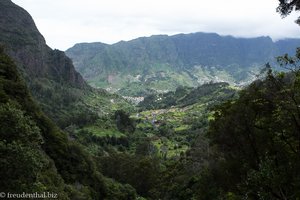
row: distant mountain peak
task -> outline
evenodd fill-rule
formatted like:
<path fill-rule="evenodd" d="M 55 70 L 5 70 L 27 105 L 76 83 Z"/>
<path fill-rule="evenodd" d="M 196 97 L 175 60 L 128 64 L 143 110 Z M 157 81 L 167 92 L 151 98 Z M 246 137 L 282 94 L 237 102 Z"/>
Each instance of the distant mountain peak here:
<path fill-rule="evenodd" d="M 269 62 L 274 62 L 276 56 L 286 53 L 294 52 L 295 48 L 300 45 L 300 39 L 284 40 L 273 42 L 269 36 L 264 36 L 252 38 L 239 38 L 231 36 L 224 36 L 214 33 L 197 32 L 188 34 L 179 34 L 171 36 L 161 35 L 156 35 L 148 37 L 143 37 L 124 42 L 120 42 L 110 45 L 86 44 L 82 45 L 78 44 L 66 51 L 67 55 L 71 57 L 76 68 L 91 85 L 108 89 L 111 91 L 116 91 L 121 94 L 127 96 L 133 95 L 137 96 L 146 94 L 150 91 L 163 91 L 174 90 L 179 86 L 185 86 L 194 87 L 210 81 L 217 82 L 229 82 L 236 85 L 242 85 L 253 80 L 255 71 L 259 72 L 258 68 Z"/>

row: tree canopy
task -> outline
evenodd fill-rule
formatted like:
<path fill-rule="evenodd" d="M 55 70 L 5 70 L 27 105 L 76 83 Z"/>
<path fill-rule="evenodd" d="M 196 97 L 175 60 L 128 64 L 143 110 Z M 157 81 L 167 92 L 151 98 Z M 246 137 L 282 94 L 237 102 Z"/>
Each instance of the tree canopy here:
<path fill-rule="evenodd" d="M 277 8 L 277 12 L 279 12 L 280 13 L 282 17 L 286 17 L 288 15 L 293 11 L 296 10 L 294 11 L 299 11 L 300 9 L 300 0 L 279 0 L 279 2 L 280 2 L 278 7 Z M 299 26 L 300 24 L 300 17 L 298 17 L 299 18 L 295 21 Z"/>

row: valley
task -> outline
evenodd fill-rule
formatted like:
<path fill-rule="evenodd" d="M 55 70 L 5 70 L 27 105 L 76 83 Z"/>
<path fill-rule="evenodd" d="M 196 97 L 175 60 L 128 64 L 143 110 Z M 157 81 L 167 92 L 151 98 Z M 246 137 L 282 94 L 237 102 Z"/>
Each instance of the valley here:
<path fill-rule="evenodd" d="M 239 38 L 211 33 L 197 33 L 143 37 L 110 45 L 102 43 L 79 43 L 64 52 L 50 48 L 28 12 L 9 0 L 0 0 L 0 194 L 53 192 L 62 200 L 190 200 L 287 199 L 299 199 L 300 161 L 300 47 L 300 39 L 285 39 L 274 41 L 269 37 Z"/>
<path fill-rule="evenodd" d="M 163 150 L 165 158 L 174 158 L 175 154 L 178 157 L 180 153 L 184 153 L 190 148 L 192 143 L 197 137 L 205 132 L 208 127 L 209 120 L 213 117 L 213 107 L 224 101 L 235 98 L 238 90 L 232 88 L 226 83 L 213 83 L 206 84 L 197 88 L 182 88 L 175 91 L 163 94 L 149 96 L 137 106 L 137 110 L 129 115 L 129 113 L 124 113 L 128 117 L 120 121 L 126 127 L 126 120 L 130 122 L 127 126 L 134 126 L 134 131 L 123 131 L 118 128 L 117 125 L 113 125 L 115 118 L 107 121 L 103 120 L 97 122 L 83 127 L 77 130 L 73 126 L 72 134 L 76 133 L 81 134 L 82 130 L 87 135 L 93 135 L 94 138 L 101 138 L 112 137 L 118 139 L 123 138 L 133 142 L 128 148 L 128 150 L 135 152 L 140 140 L 145 140 L 149 142 L 149 148 L 147 154 L 156 154 L 161 158 Z M 120 147 L 120 143 L 116 143 L 116 148 Z M 196 93 L 198 96 L 193 95 Z"/>

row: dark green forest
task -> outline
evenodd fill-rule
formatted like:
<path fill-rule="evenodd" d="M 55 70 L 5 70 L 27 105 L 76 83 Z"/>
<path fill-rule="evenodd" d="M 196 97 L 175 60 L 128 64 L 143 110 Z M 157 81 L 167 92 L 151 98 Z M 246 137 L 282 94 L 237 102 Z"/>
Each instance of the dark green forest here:
<path fill-rule="evenodd" d="M 268 56 L 265 61 L 264 68 L 257 73 L 253 82 L 241 88 L 222 81 L 216 82 L 212 81 L 192 87 L 184 84 L 163 93 L 151 90 L 144 93 L 145 98 L 137 104 L 131 103 L 117 94 L 112 94 L 102 89 L 90 87 L 75 69 L 70 59 L 62 52 L 48 47 L 29 14 L 9 0 L 1 0 L 0 5 L 0 52 L 0 194 L 27 194 L 49 192 L 57 194 L 57 199 L 88 200 L 189 200 L 238 200 L 243 199 L 258 200 L 300 200 L 300 48 L 295 48 L 294 52 L 281 52 L 268 63 Z M 279 1 L 278 12 L 285 17 L 295 9 L 299 10 L 299 1 Z M 122 92 L 129 94 L 138 91 L 132 88 Z M 101 49 L 104 44 L 100 47 L 96 45 L 94 49 Z"/>

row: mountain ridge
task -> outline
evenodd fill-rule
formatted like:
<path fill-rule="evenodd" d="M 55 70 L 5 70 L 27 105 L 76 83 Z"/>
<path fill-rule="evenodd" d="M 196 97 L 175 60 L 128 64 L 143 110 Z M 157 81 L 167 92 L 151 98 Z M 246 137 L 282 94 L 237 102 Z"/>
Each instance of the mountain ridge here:
<path fill-rule="evenodd" d="M 205 33 L 200 32 L 188 34 L 179 34 L 171 36 L 163 35 L 156 35 L 149 37 L 143 37 L 131 40 L 126 42 L 122 41 L 114 44 L 92 43 L 80 43 L 67 50 L 66 54 L 73 60 L 75 67 L 92 86 L 109 89 L 110 88 L 125 96 L 145 94 L 151 89 L 158 90 L 174 90 L 179 86 L 184 86 L 195 87 L 209 81 L 220 82 L 228 82 L 234 84 L 240 84 L 243 82 L 250 82 L 253 78 L 249 71 L 254 71 L 258 72 L 260 67 L 268 62 L 275 63 L 275 57 L 283 53 L 288 53 L 293 52 L 296 47 L 300 45 L 300 39 L 287 39 L 274 42 L 270 37 L 266 36 L 254 38 L 236 38 L 232 36 L 221 36 L 215 33 Z M 140 88 L 136 89 L 138 82 Z M 133 91 L 122 92 L 129 89 Z"/>

